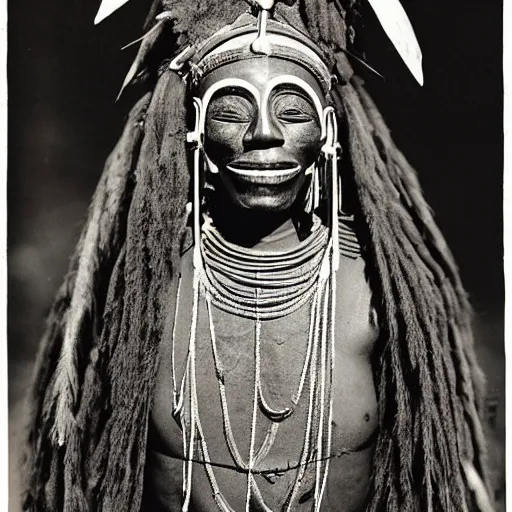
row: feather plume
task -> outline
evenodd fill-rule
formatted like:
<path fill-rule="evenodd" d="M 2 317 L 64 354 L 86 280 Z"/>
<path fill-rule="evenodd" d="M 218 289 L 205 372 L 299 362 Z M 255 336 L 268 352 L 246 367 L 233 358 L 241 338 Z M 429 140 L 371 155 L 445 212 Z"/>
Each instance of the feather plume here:
<path fill-rule="evenodd" d="M 399 0 L 368 0 L 376 14 L 378 19 L 384 30 L 414 77 L 423 86 L 422 53 L 410 21 L 406 13 Z"/>
<path fill-rule="evenodd" d="M 100 6 L 94 21 L 94 24 L 98 24 L 116 11 L 128 2 L 130 0 L 103 0 Z"/>
<path fill-rule="evenodd" d="M 468 460 L 463 460 L 462 463 L 469 487 L 475 496 L 475 499 L 479 512 L 493 512 L 494 508 L 492 505 L 486 489 L 485 485 L 480 476 L 472 464 Z"/>
<path fill-rule="evenodd" d="M 116 99 L 118 101 L 125 89 L 144 66 L 146 58 L 161 35 L 165 22 L 170 18 L 166 17 L 160 17 L 155 25 L 141 38 L 142 42 L 135 58 L 124 80 L 121 88 Z M 133 42 L 123 48 L 123 49 L 136 43 Z"/>

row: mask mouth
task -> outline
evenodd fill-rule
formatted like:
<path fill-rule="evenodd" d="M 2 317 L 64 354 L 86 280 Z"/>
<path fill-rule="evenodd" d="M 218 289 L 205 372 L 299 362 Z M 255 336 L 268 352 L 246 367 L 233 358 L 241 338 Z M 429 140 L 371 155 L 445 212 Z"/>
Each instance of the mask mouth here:
<path fill-rule="evenodd" d="M 234 172 L 238 172 L 242 173 L 246 171 L 258 172 L 265 171 L 277 171 L 290 172 L 300 167 L 296 161 L 271 159 L 267 158 L 248 158 L 238 159 L 229 163 L 227 167 Z"/>
<path fill-rule="evenodd" d="M 301 167 L 295 163 L 289 162 L 260 162 L 239 161 L 227 165 L 227 170 L 234 174 L 237 178 L 251 183 L 265 185 L 275 185 L 283 183 L 293 179 L 301 173 Z"/>

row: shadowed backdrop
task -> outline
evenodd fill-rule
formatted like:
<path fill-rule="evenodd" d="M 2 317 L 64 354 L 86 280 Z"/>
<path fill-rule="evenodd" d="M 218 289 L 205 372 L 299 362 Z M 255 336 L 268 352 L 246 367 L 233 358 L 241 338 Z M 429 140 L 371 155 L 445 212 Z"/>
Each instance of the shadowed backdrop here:
<path fill-rule="evenodd" d="M 19 403 L 27 382 L 46 313 L 66 268 L 86 214 L 87 207 L 107 155 L 117 139 L 134 98 L 130 92 L 116 104 L 114 100 L 137 49 L 119 50 L 122 46 L 138 37 L 151 0 L 132 0 L 116 14 L 96 27 L 92 24 L 100 0 L 55 0 L 37 5 L 28 0 L 10 0 L 8 7 L 9 154 L 8 159 L 8 332 L 11 445 L 11 512 L 17 512 L 20 508 L 14 496 L 18 483 L 14 435 L 19 431 Z M 409 74 L 369 8 L 363 10 L 364 28 L 357 33 L 357 45 L 369 64 L 383 75 L 384 79 L 357 67 L 390 127 L 399 147 L 417 170 L 427 199 L 460 267 L 462 278 L 475 306 L 478 353 L 489 380 L 488 418 L 490 425 L 492 461 L 497 477 L 497 498 L 504 492 L 500 482 L 503 469 L 504 403 L 502 199 L 503 141 L 502 126 L 502 2 L 493 0 L 416 0 L 403 1 L 415 29 L 424 53 L 425 87 L 420 87 Z"/>

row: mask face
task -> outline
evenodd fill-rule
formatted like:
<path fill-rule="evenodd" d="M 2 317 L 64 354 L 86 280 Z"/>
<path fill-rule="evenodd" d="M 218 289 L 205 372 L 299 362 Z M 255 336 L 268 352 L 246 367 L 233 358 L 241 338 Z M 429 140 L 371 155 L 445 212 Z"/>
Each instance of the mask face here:
<path fill-rule="evenodd" d="M 326 101 L 316 80 L 309 72 L 296 63 L 278 58 L 259 57 L 225 65 L 210 73 L 202 82 L 199 93 L 206 111 L 204 122 L 204 146 L 207 159 L 211 169 L 219 173 L 219 185 L 223 186 L 235 204 L 244 208 L 281 212 L 290 208 L 309 184 L 310 178 L 306 171 L 318 159 L 322 145 L 321 115 Z"/>

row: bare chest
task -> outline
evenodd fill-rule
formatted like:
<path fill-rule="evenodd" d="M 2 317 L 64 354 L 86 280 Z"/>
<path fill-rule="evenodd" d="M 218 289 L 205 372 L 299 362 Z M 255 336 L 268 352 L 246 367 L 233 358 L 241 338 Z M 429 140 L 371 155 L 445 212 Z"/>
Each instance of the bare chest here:
<path fill-rule="evenodd" d="M 332 379 L 329 383 L 329 392 L 332 396 L 332 444 L 329 451 L 331 465 L 323 501 L 325 510 L 329 510 L 329 503 L 344 503 L 344 510 L 357 511 L 362 506 L 369 480 L 374 435 L 377 427 L 377 404 L 370 358 L 377 333 L 371 322 L 371 295 L 364 277 L 364 266 L 362 260 L 348 262 L 338 275 Z M 209 316 L 205 303 L 199 303 L 196 358 L 198 408 L 209 453 L 219 486 L 228 497 L 235 510 L 241 509 L 245 498 L 246 476 L 233 470 L 233 443 L 240 458 L 245 461 L 250 455 L 255 394 L 255 324 L 254 320 L 235 317 L 214 308 Z M 304 434 L 308 420 L 309 402 L 309 378 L 304 378 L 307 361 L 310 320 L 309 305 L 286 317 L 261 324 L 259 366 L 262 394 L 269 409 L 277 411 L 293 410 L 292 414 L 279 424 L 270 443 L 269 436 L 273 423 L 259 411 L 256 417 L 257 428 L 252 444 L 254 451 L 260 454 L 259 467 L 270 472 L 258 477 L 259 487 L 273 510 L 280 509 L 282 499 L 291 489 L 293 471 L 271 473 L 272 469 L 294 468 L 299 465 L 306 440 Z M 169 336 L 174 331 L 174 374 L 173 378 L 170 339 L 164 339 L 150 425 L 150 447 L 159 456 L 172 458 L 165 463 L 175 466 L 183 456 L 181 431 L 171 414 L 172 387 L 179 386 L 186 362 L 192 310 L 192 293 L 185 273 L 182 280 L 178 309 L 173 312 Z M 206 475 L 199 469 L 196 473 L 194 496 L 198 510 L 209 510 L 211 495 Z M 305 511 L 311 509 L 310 496 L 314 483 L 314 472 L 305 473 L 300 497 Z M 212 327 L 214 331 L 216 354 L 212 346 Z M 222 387 L 219 381 L 219 368 L 222 374 Z"/>

